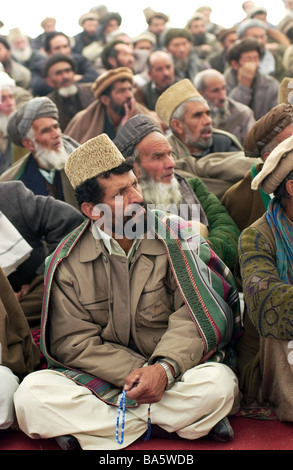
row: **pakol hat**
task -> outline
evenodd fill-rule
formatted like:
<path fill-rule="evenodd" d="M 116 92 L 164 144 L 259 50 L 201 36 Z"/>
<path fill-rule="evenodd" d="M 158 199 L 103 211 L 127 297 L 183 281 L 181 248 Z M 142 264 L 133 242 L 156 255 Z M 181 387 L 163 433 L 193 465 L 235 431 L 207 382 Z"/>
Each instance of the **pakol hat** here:
<path fill-rule="evenodd" d="M 288 103 L 293 104 L 293 78 L 291 77 L 284 77 L 280 84 L 278 95 L 278 102 L 281 103 Z"/>
<path fill-rule="evenodd" d="M 83 183 L 88 179 L 96 177 L 105 172 L 113 169 L 121 165 L 125 160 L 124 158 L 107 134 L 102 134 L 87 141 L 72 152 L 68 158 L 65 165 L 65 172 L 73 188 L 75 188 Z"/>
<path fill-rule="evenodd" d="M 293 169 L 293 136 L 290 136 L 278 145 L 270 154 L 266 160 L 260 173 L 252 180 L 251 187 L 254 190 L 261 188 L 265 193 L 270 194 L 274 192 Z"/>
<path fill-rule="evenodd" d="M 107 88 L 117 81 L 127 79 L 133 84 L 133 74 L 132 70 L 126 67 L 119 67 L 114 69 L 109 70 L 100 75 L 92 85 L 92 91 L 95 97 L 95 98 L 99 98 Z"/>
<path fill-rule="evenodd" d="M 93 12 L 89 12 L 84 14 L 80 17 L 78 22 L 81 27 L 82 27 L 84 22 L 88 20 L 99 20 L 99 16 L 95 13 Z"/>
<path fill-rule="evenodd" d="M 203 99 L 202 95 L 198 91 L 193 84 L 189 79 L 184 79 L 179 81 L 167 88 L 160 96 L 157 101 L 155 110 L 160 119 L 164 122 L 165 125 L 169 127 L 172 115 L 179 105 L 192 98 L 199 98 Z"/>
<path fill-rule="evenodd" d="M 169 21 L 169 17 L 165 14 L 161 12 L 157 12 L 155 11 L 150 7 L 148 7 L 143 10 L 143 11 L 146 21 L 149 24 L 152 18 L 157 17 L 161 18 L 165 20 L 165 22 L 167 22 Z"/>
<path fill-rule="evenodd" d="M 270 142 L 281 132 L 288 126 L 293 123 L 293 105 L 283 103 L 274 107 L 256 122 L 255 122 L 246 135 L 244 142 L 244 151 L 246 156 L 251 157 L 260 157 L 262 149 Z"/>

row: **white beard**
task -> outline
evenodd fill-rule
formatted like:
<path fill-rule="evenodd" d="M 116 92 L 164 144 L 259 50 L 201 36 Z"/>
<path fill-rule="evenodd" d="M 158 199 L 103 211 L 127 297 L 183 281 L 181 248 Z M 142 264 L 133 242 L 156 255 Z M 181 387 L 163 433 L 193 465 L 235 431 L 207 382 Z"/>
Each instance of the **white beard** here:
<path fill-rule="evenodd" d="M 16 59 L 21 62 L 25 62 L 26 61 L 31 57 L 32 53 L 32 49 L 30 45 L 27 45 L 25 49 L 19 50 L 20 49 L 11 48 L 11 52 L 12 56 Z"/>
<path fill-rule="evenodd" d="M 9 116 L 0 113 L 0 134 L 5 135 L 6 135 L 8 120 L 9 120 Z"/>
<path fill-rule="evenodd" d="M 63 169 L 68 158 L 68 155 L 63 146 L 56 151 L 52 150 L 48 150 L 39 144 L 32 138 L 34 144 L 35 150 L 35 155 L 34 155 L 38 162 L 41 168 L 48 170 L 55 169 L 59 171 Z"/>
<path fill-rule="evenodd" d="M 141 187 L 143 193 L 143 197 L 145 204 L 151 204 L 164 206 L 166 210 L 168 206 L 172 205 L 179 206 L 182 201 L 182 195 L 180 190 L 180 186 L 176 178 L 174 176 L 169 184 L 160 183 L 155 181 L 147 175 L 142 175 L 142 178 L 139 183 Z"/>
<path fill-rule="evenodd" d="M 67 87 L 63 87 L 58 90 L 58 92 L 61 96 L 65 98 L 68 97 L 72 96 L 76 94 L 77 94 L 78 90 L 77 86 L 74 84 L 71 85 Z"/>

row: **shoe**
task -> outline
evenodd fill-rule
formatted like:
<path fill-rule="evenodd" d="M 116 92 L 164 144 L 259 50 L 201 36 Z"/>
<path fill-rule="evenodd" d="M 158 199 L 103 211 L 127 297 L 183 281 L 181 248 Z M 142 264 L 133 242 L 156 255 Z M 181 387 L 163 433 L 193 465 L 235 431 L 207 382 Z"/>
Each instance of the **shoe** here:
<path fill-rule="evenodd" d="M 225 417 L 216 424 L 210 431 L 207 436 L 210 440 L 221 442 L 227 442 L 231 441 L 234 437 L 234 433 L 232 428 L 227 417 Z"/>
<path fill-rule="evenodd" d="M 59 436 L 55 438 L 56 441 L 59 446 L 64 450 L 81 450 L 81 448 L 79 443 L 77 439 L 73 436 L 69 435 L 64 435 L 66 436 Z"/>

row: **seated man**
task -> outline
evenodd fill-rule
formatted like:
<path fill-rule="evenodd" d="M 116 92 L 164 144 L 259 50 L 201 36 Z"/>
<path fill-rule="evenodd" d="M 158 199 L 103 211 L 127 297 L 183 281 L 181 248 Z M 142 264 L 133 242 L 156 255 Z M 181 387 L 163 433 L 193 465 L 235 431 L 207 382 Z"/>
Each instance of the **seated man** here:
<path fill-rule="evenodd" d="M 239 303 L 230 273 L 200 236 L 182 225 L 176 237 L 177 218 L 158 211 L 145 211 L 141 190 L 131 167 L 105 133 L 83 144 L 70 155 L 66 165 L 66 172 L 75 190 L 81 209 L 87 218 L 79 228 L 64 239 L 48 262 L 42 337 L 42 349 L 53 368 L 32 373 L 20 385 L 15 395 L 15 407 L 20 428 L 32 438 L 71 435 L 77 439 L 83 450 L 122 449 L 147 432 L 149 420 L 169 433 L 174 432 L 185 439 L 196 439 L 206 435 L 219 439 L 230 440 L 234 435 L 226 416 L 238 410 L 239 396 L 237 378 L 229 365 L 213 360 L 221 348 L 229 345 L 239 317 Z M 117 407 L 122 399 L 125 403 L 125 432 L 120 440 L 117 425 Z M 195 287 L 200 282 L 200 298 Z"/>
<path fill-rule="evenodd" d="M 267 113 L 273 107 L 278 104 L 278 92 L 280 84 L 277 79 L 267 74 L 264 74 L 259 71 L 259 66 L 261 51 L 261 47 L 258 41 L 252 38 L 246 38 L 235 43 L 229 50 L 227 59 L 230 66 L 224 73 L 227 85 L 227 92 L 228 96 L 237 101 L 248 106 L 253 110 L 255 119 L 257 120 Z"/>
<path fill-rule="evenodd" d="M 30 189 L 36 194 L 47 196 L 50 195 L 58 199 L 77 207 L 76 201 L 73 190 L 64 172 L 64 165 L 69 155 L 79 144 L 69 137 L 61 133 L 58 119 L 59 117 L 56 105 L 47 97 L 35 98 L 26 103 L 9 118 L 7 129 L 8 136 L 11 142 L 17 146 L 21 146 L 27 149 L 27 154 L 5 171 L 0 177 L 0 181 L 21 180 Z"/>
<path fill-rule="evenodd" d="M 40 354 L 38 349 L 32 338 L 31 332 L 21 308 L 1 267 L 0 268 L 0 342 L 1 350 L 0 373 L 0 430 L 6 429 L 12 426 L 15 420 L 15 416 L 13 400 L 13 396 L 21 380 L 28 374 L 33 371 L 39 366 L 40 360 Z"/>
<path fill-rule="evenodd" d="M 189 177 L 198 176 L 204 181 L 210 191 L 220 197 L 233 184 L 244 176 L 254 162 L 248 162 L 244 155 L 242 146 L 233 134 L 213 128 L 208 104 L 189 79 L 184 79 L 170 86 L 158 99 L 156 105 L 156 111 L 158 116 L 166 126 L 170 128 L 171 134 L 168 138 L 175 161 L 175 168 L 180 175 Z"/>
<path fill-rule="evenodd" d="M 141 113 L 146 114 L 155 118 L 159 121 L 155 113 L 149 110 L 144 106 L 136 102 L 134 95 L 134 83 L 132 70 L 126 67 L 119 67 L 108 71 L 99 76 L 92 86 L 92 88 L 95 99 L 87 108 L 81 111 L 74 116 L 65 129 L 65 134 L 71 137 L 81 144 L 94 137 L 105 132 L 112 140 L 116 136 L 117 130 L 131 117 L 136 114 Z"/>
<path fill-rule="evenodd" d="M 83 221 L 82 215 L 78 210 L 67 204 L 50 197 L 35 195 L 19 181 L 0 182 L 0 233 L 2 242 L 0 258 L 0 266 L 8 268 L 5 272 L 31 328 L 39 325 L 40 323 L 44 285 L 44 265 L 46 257 L 53 252 L 59 242 L 66 235 Z M 23 239 L 29 249 L 29 257 L 20 257 L 23 251 L 18 248 Z M 9 264 L 16 259 L 11 268 L 4 262 L 9 252 Z M 26 247 L 23 252 L 26 253 Z"/>
<path fill-rule="evenodd" d="M 221 129 L 229 132 L 236 136 L 241 144 L 243 145 L 245 137 L 247 133 L 255 122 L 253 111 L 246 105 L 234 100 L 227 96 L 225 76 L 218 71 L 213 69 L 208 69 L 198 73 L 193 81 L 196 88 L 206 100 L 210 107 L 213 124 L 217 129 Z"/>
<path fill-rule="evenodd" d="M 198 177 L 187 180 L 173 172 L 175 165 L 170 144 L 159 128 L 145 115 L 135 115 L 119 131 L 114 142 L 124 157 L 133 160 L 134 171 L 143 192 L 144 202 L 148 204 L 163 205 L 170 211 L 178 214 L 187 220 L 192 220 L 200 226 L 200 231 L 212 248 L 228 267 L 233 271 L 237 258 L 237 248 L 240 232 L 231 218 L 216 196 L 209 192 L 205 184 Z"/>
<path fill-rule="evenodd" d="M 265 214 L 244 231 L 240 237 L 239 258 L 245 303 L 247 308 L 244 318 L 245 331 L 238 344 L 239 359 L 240 383 L 245 402 L 248 406 L 252 404 L 262 406 L 266 403 L 273 409 L 280 421 L 293 421 L 293 404 L 292 387 L 293 383 L 292 338 L 292 306 L 293 292 L 292 255 L 293 237 L 292 233 L 293 219 L 293 136 L 291 136 L 278 145 L 267 158 L 260 173 L 253 179 L 251 187 L 255 190 L 261 188 L 267 195 L 273 195 Z"/>
<path fill-rule="evenodd" d="M 94 97 L 91 88 L 91 84 L 75 82 L 75 76 L 76 66 L 74 61 L 69 55 L 57 53 L 50 56 L 46 61 L 44 65 L 44 75 L 47 83 L 53 90 L 47 96 L 56 104 L 59 114 L 59 122 L 62 133 L 70 121 L 78 112 L 84 109 L 94 101 Z"/>

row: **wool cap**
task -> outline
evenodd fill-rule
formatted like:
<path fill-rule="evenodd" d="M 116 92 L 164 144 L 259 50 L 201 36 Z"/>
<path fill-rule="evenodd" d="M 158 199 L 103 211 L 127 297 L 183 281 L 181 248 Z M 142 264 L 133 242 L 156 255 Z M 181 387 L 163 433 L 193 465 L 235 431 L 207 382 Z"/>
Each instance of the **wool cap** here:
<path fill-rule="evenodd" d="M 267 15 L 267 9 L 265 7 L 261 7 L 253 6 L 247 12 L 247 17 L 249 18 L 253 18 L 255 14 L 263 13 Z"/>
<path fill-rule="evenodd" d="M 149 41 L 154 47 L 156 44 L 156 37 L 153 33 L 146 31 L 145 31 L 132 39 L 132 44 L 135 46 L 137 42 L 142 41 Z"/>
<path fill-rule="evenodd" d="M 192 40 L 192 36 L 190 30 L 186 28 L 170 28 L 167 32 L 165 36 L 165 46 L 169 46 L 168 45 L 172 39 L 180 37 L 183 37 L 189 40 L 190 41 Z"/>
<path fill-rule="evenodd" d="M 246 156 L 251 157 L 260 157 L 262 149 L 270 142 L 281 132 L 288 126 L 293 123 L 293 105 L 283 103 L 274 107 L 257 121 L 250 129 L 246 135 L 244 142 L 244 151 Z"/>
<path fill-rule="evenodd" d="M 288 103 L 293 104 L 293 78 L 291 77 L 284 77 L 281 82 L 280 85 L 278 93 L 278 102 L 281 103 Z"/>
<path fill-rule="evenodd" d="M 103 30 L 108 25 L 109 21 L 114 20 L 116 20 L 119 26 L 121 25 L 122 19 L 121 15 L 117 12 L 109 12 L 108 10 L 108 12 L 102 15 L 99 20 L 99 24 L 102 28 Z"/>
<path fill-rule="evenodd" d="M 114 69 L 109 70 L 100 75 L 92 85 L 92 91 L 95 97 L 95 98 L 99 98 L 107 88 L 117 81 L 127 79 L 133 84 L 133 74 L 132 70 L 126 67 L 119 67 Z"/>
<path fill-rule="evenodd" d="M 172 116 L 177 107 L 186 101 L 192 98 L 199 98 L 203 99 L 202 95 L 198 91 L 193 84 L 189 79 L 184 79 L 175 83 L 169 87 L 161 94 L 156 103 L 155 111 L 161 120 L 169 127 Z"/>
<path fill-rule="evenodd" d="M 0 94 L 2 90 L 14 90 L 16 85 L 15 80 L 10 77 L 7 73 L 0 71 Z"/>
<path fill-rule="evenodd" d="M 233 28 L 221 29 L 217 34 L 216 36 L 218 40 L 219 41 L 223 43 L 228 35 L 233 33 L 237 33 L 237 28 L 235 27 L 231 27 Z"/>
<path fill-rule="evenodd" d="M 69 55 L 61 53 L 55 53 L 51 55 L 45 61 L 41 69 L 44 77 L 47 77 L 49 71 L 51 67 L 57 63 L 62 62 L 67 62 L 71 67 L 74 72 L 76 71 L 76 63 L 73 58 Z"/>
<path fill-rule="evenodd" d="M 81 16 L 78 21 L 79 25 L 82 27 L 84 22 L 88 20 L 99 20 L 99 16 L 96 13 L 92 12 L 88 12 L 90 13 L 86 13 Z"/>
<path fill-rule="evenodd" d="M 274 192 L 293 169 L 293 136 L 290 136 L 278 145 L 270 154 L 264 163 L 263 167 L 259 174 L 252 180 L 251 187 L 254 190 L 261 188 L 265 193 L 270 194 L 274 193 Z"/>
<path fill-rule="evenodd" d="M 53 101 L 47 97 L 36 97 L 23 104 L 18 110 L 13 113 L 8 122 L 7 129 L 8 137 L 15 145 L 22 146 L 22 139 L 25 138 L 34 120 L 45 117 L 50 117 L 55 119 L 58 121 L 59 116 L 57 107 Z"/>
<path fill-rule="evenodd" d="M 151 132 L 158 132 L 162 133 L 159 127 L 153 122 L 151 118 L 145 115 L 141 114 L 137 114 L 128 120 L 124 125 L 118 132 L 114 140 L 114 142 L 117 147 L 121 152 L 125 158 L 132 156 L 134 152 L 136 146 L 141 140 Z"/>
<path fill-rule="evenodd" d="M 165 20 L 165 22 L 167 22 L 169 21 L 169 17 L 165 14 L 161 12 L 157 12 L 152 9 L 151 7 L 148 7 L 143 10 L 143 11 L 146 21 L 149 24 L 152 19 L 152 18 L 157 17 L 161 18 Z"/>
<path fill-rule="evenodd" d="M 267 31 L 268 28 L 266 24 L 260 20 L 251 18 L 248 19 L 240 23 L 237 29 L 238 38 L 240 39 L 243 38 L 247 30 L 254 27 L 258 27 L 263 29 L 263 30 Z"/>
<path fill-rule="evenodd" d="M 40 26 L 44 28 L 45 27 L 47 23 L 51 23 L 51 22 L 55 24 L 56 24 L 56 19 L 51 17 L 47 17 L 43 20 L 42 21 L 40 25 L 42 25 Z"/>
<path fill-rule="evenodd" d="M 86 181 L 88 179 L 98 176 L 103 173 L 119 166 L 126 160 L 107 134 L 101 134 L 87 141 L 72 152 L 67 159 L 65 166 L 65 172 L 73 188 L 75 188 Z"/>

